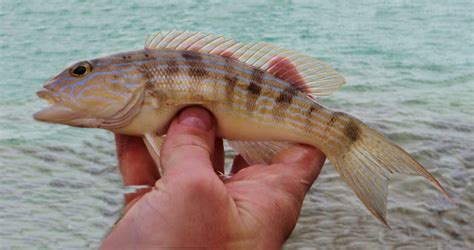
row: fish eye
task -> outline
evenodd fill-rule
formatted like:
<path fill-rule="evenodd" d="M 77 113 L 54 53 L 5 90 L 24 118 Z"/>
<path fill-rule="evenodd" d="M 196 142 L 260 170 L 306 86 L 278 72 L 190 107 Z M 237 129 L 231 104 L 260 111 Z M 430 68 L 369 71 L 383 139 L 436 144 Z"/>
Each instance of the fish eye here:
<path fill-rule="evenodd" d="M 89 73 L 92 69 L 92 67 L 90 63 L 88 62 L 81 62 L 77 64 L 70 69 L 70 74 L 76 77 L 80 77 L 85 75 Z"/>

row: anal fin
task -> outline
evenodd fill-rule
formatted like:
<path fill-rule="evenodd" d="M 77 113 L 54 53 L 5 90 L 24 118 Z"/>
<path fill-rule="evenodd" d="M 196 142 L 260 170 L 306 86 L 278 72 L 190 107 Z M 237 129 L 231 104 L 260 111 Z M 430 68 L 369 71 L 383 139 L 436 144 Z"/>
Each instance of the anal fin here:
<path fill-rule="evenodd" d="M 279 141 L 246 141 L 228 140 L 228 144 L 238 152 L 244 159 L 247 163 L 251 165 L 258 164 L 271 164 L 273 157 L 279 152 L 293 145 L 292 143 Z"/>

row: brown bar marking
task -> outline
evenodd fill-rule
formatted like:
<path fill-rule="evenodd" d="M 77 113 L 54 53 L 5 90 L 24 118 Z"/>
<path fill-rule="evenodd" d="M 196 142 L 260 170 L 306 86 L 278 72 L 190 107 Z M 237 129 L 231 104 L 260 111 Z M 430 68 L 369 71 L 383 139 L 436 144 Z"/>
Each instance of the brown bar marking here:
<path fill-rule="evenodd" d="M 306 116 L 306 128 L 307 132 L 311 132 L 312 131 L 313 119 L 313 112 L 318 111 L 321 109 L 321 108 L 322 107 L 315 103 L 312 103 L 310 107 L 307 111 Z"/>
<path fill-rule="evenodd" d="M 145 88 L 149 90 L 153 89 L 154 87 L 154 83 L 153 85 L 151 79 L 153 78 L 149 65 L 146 63 L 142 64 L 138 69 L 138 71 L 142 74 L 145 80 Z"/>
<path fill-rule="evenodd" d="M 298 91 L 293 85 L 290 85 L 282 91 L 278 97 L 277 96 L 276 103 L 277 107 L 274 109 L 273 114 L 274 118 L 278 120 L 283 118 L 285 112 L 291 104 L 294 96 L 297 95 Z"/>
<path fill-rule="evenodd" d="M 261 86 L 257 85 L 256 83 L 252 81 L 248 87 L 247 88 L 247 89 L 251 95 L 256 96 L 258 97 L 260 94 L 261 90 Z"/>
<path fill-rule="evenodd" d="M 202 57 L 198 52 L 188 51 L 184 51 L 181 56 L 187 60 L 187 64 L 189 67 L 188 74 L 192 77 L 200 78 L 204 78 L 210 73 L 204 68 L 206 68 L 205 64 L 202 61 Z"/>
<path fill-rule="evenodd" d="M 200 61 L 202 60 L 202 56 L 197 52 L 191 51 L 183 51 L 181 54 L 182 57 L 189 61 L 194 61 L 192 60 Z"/>
<path fill-rule="evenodd" d="M 327 123 L 323 133 L 321 134 L 323 134 L 322 138 L 327 139 L 329 135 L 329 131 L 331 127 L 333 127 L 335 123 L 339 120 L 340 117 L 346 115 L 342 112 L 333 112 L 328 122 Z"/>
<path fill-rule="evenodd" d="M 253 71 L 251 75 L 251 81 L 249 85 L 247 86 L 248 96 L 247 98 L 246 107 L 248 111 L 252 111 L 256 109 L 257 107 L 257 101 L 261 93 L 262 89 L 261 85 L 263 81 L 263 77 L 264 73 L 262 70 L 258 69 L 253 69 Z"/>
<path fill-rule="evenodd" d="M 226 75 L 224 76 L 224 80 L 226 83 L 226 88 L 225 86 L 226 94 L 226 98 L 230 103 L 233 99 L 234 93 L 235 88 L 237 84 L 238 79 L 236 76 L 232 75 Z"/>
<path fill-rule="evenodd" d="M 166 62 L 167 66 L 165 70 L 165 74 L 170 75 L 175 75 L 180 72 L 179 71 L 178 62 L 177 64 L 176 60 L 171 59 Z"/>
<path fill-rule="evenodd" d="M 329 127 L 334 125 L 334 124 L 339 118 L 340 117 L 346 115 L 342 112 L 335 112 L 331 115 L 330 119 L 327 124 L 328 126 Z"/>
<path fill-rule="evenodd" d="M 261 84 L 263 80 L 264 73 L 265 72 L 257 68 L 255 68 L 255 70 L 254 68 L 251 76 L 251 80 L 259 84 Z"/>
<path fill-rule="evenodd" d="M 277 104 L 282 105 L 291 105 L 293 97 L 297 94 L 297 90 L 294 86 L 290 85 L 283 91 L 280 94 L 277 98 L 276 100 Z"/>
<path fill-rule="evenodd" d="M 226 52 L 217 54 L 221 54 L 222 57 L 224 57 L 225 65 L 225 71 L 226 73 L 224 77 L 225 84 L 226 99 L 228 103 L 232 103 L 234 96 L 235 87 L 237 86 L 238 80 L 237 76 L 234 73 L 234 69 L 232 65 L 232 60 L 229 58 L 233 55 L 232 54 L 231 52 Z"/>
<path fill-rule="evenodd" d="M 145 79 L 145 89 L 148 94 L 153 97 L 158 99 L 162 98 L 163 94 L 152 81 L 153 76 L 152 73 L 152 68 L 148 65 L 153 65 L 151 64 L 145 63 L 140 66 L 138 70 L 142 73 Z"/>

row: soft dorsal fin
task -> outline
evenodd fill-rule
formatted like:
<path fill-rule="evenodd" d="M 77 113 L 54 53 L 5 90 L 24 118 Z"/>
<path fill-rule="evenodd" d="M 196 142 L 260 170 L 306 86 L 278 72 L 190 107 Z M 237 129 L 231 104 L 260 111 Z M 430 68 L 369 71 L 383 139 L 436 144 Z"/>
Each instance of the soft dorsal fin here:
<path fill-rule="evenodd" d="M 318 60 L 306 55 L 279 47 L 271 44 L 262 42 L 256 43 L 244 43 L 225 38 L 217 35 L 183 31 L 171 31 L 167 32 L 160 32 L 155 35 L 147 37 L 145 48 L 149 50 L 160 49 L 190 50 L 205 53 L 229 57 L 265 71 L 275 76 L 292 84 L 312 96 L 321 96 L 328 95 L 337 90 L 345 83 L 344 78 L 328 65 Z"/>

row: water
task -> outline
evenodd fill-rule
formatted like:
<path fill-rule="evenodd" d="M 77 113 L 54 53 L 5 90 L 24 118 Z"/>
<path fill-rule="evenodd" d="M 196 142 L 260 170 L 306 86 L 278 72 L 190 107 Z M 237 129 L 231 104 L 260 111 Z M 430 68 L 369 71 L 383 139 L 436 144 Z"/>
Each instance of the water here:
<path fill-rule="evenodd" d="M 286 248 L 312 247 L 389 248 L 473 248 L 474 244 L 474 108 L 474 5 L 472 1 L 367 1 L 350 4 L 345 1 L 275 1 L 271 3 L 260 1 L 185 1 L 179 4 L 171 1 L 84 1 L 12 1 L 0 0 L 0 247 L 77 248 L 95 248 L 117 217 L 121 207 L 124 192 L 116 164 L 112 135 L 106 131 L 81 129 L 39 123 L 32 120 L 31 114 L 46 104 L 34 95 L 44 82 L 72 62 L 118 52 L 141 48 L 146 35 L 155 31 L 173 29 L 212 32 L 247 41 L 267 41 L 313 55 L 331 64 L 346 77 L 348 84 L 332 96 L 319 99 L 328 106 L 346 111 L 364 120 L 410 152 L 438 178 L 452 195 L 457 205 L 449 205 L 423 178 L 402 176 L 395 178 L 389 185 L 388 220 L 393 230 L 388 230 L 374 220 L 330 166 L 326 166 L 307 196 L 298 225 L 286 244 Z"/>

